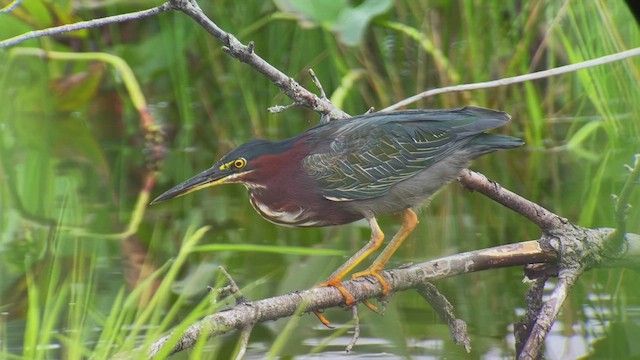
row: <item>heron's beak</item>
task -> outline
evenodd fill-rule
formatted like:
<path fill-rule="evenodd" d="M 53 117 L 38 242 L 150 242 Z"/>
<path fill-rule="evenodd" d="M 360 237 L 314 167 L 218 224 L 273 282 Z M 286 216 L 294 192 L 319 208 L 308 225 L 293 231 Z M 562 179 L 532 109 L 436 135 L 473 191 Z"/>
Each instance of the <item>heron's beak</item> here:
<path fill-rule="evenodd" d="M 217 166 L 214 166 L 189 179 L 170 189 L 159 196 L 150 203 L 153 204 L 158 203 L 173 198 L 185 195 L 192 192 L 208 187 L 210 187 L 222 184 L 233 178 L 237 174 L 230 171 L 221 169 Z"/>

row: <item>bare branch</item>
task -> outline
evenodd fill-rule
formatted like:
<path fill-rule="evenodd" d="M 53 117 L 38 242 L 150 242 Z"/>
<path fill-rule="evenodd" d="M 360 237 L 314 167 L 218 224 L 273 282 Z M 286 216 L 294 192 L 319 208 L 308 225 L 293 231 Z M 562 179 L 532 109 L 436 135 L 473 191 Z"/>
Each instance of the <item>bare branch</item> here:
<path fill-rule="evenodd" d="M 360 334 L 360 322 L 358 312 L 358 307 L 356 306 L 352 306 L 351 311 L 352 309 L 352 317 L 354 320 L 354 333 L 351 340 L 344 351 L 349 354 L 357 342 L 359 338 Z"/>
<path fill-rule="evenodd" d="M 544 286 L 548 278 L 545 276 L 535 279 L 534 284 L 530 288 L 525 296 L 526 312 L 522 319 L 514 325 L 514 333 L 516 344 L 516 352 L 517 356 L 520 356 L 525 343 L 529 337 L 536 319 L 542 307 Z"/>
<path fill-rule="evenodd" d="M 546 337 L 557 317 L 571 289 L 575 284 L 582 273 L 591 267 L 605 262 L 604 253 L 605 245 L 614 229 L 587 229 L 568 223 L 566 225 L 546 231 L 540 240 L 540 244 L 543 248 L 560 254 L 558 258 L 558 282 L 551 294 L 538 313 L 530 334 L 519 355 L 519 359 L 538 359 L 541 354 L 543 344 Z"/>
<path fill-rule="evenodd" d="M 223 43 L 223 50 L 233 57 L 251 66 L 269 79 L 297 104 L 304 106 L 321 114 L 325 117 L 331 119 L 343 119 L 351 116 L 334 106 L 326 97 L 319 97 L 303 87 L 297 82 L 267 62 L 254 52 L 255 45 L 252 41 L 248 46 L 243 44 L 231 34 L 226 32 L 219 27 L 204 14 L 195 0 L 171 0 L 159 6 L 148 10 L 80 22 L 42 30 L 34 31 L 5 40 L 0 42 L 0 47 L 8 47 L 33 38 L 55 35 L 83 29 L 98 27 L 113 23 L 134 20 L 154 15 L 174 9 L 180 10 L 192 18 L 211 34 Z"/>
<path fill-rule="evenodd" d="M 477 83 L 449 86 L 425 91 L 405 99 L 381 110 L 382 111 L 389 111 L 397 109 L 425 98 L 440 94 L 492 88 L 545 78 L 558 75 L 574 72 L 578 70 L 601 65 L 640 55 L 640 47 L 636 48 L 605 56 L 582 62 L 518 76 Z"/>
<path fill-rule="evenodd" d="M 458 345 L 462 345 L 468 354 L 471 350 L 471 341 L 467 329 L 466 321 L 456 318 L 453 312 L 453 307 L 446 297 L 438 291 L 438 289 L 431 283 L 427 282 L 418 287 L 418 292 L 434 309 L 439 315 L 448 325 L 451 337 L 453 342 Z"/>
<path fill-rule="evenodd" d="M 488 179 L 482 174 L 466 169 L 462 171 L 459 181 L 467 188 L 477 191 L 499 203 L 517 212 L 537 225 L 544 231 L 560 227 L 568 223 L 568 220 L 557 215 L 537 204 L 501 187 L 499 184 Z"/>
<path fill-rule="evenodd" d="M 312 69 L 309 69 L 309 74 L 318 90 L 322 99 L 328 99 L 322 85 L 320 81 L 317 77 L 315 73 Z"/>
<path fill-rule="evenodd" d="M 22 3 L 22 0 L 13 0 L 13 1 L 5 6 L 1 9 L 0 10 L 0 14 L 4 14 L 12 12 L 14 9 Z"/>
<path fill-rule="evenodd" d="M 271 113 L 279 113 L 294 107 L 302 106 L 301 105 L 296 103 L 291 103 L 293 104 L 285 105 L 276 105 L 268 108 L 268 111 Z"/>
<path fill-rule="evenodd" d="M 159 6 L 146 10 L 124 14 L 91 20 L 39 30 L 33 31 L 4 40 L 0 42 L 0 48 L 12 46 L 30 39 L 47 36 L 57 35 L 73 31 L 99 27 L 109 24 L 141 19 L 147 17 L 152 16 L 171 10 L 173 6 L 168 2 Z"/>
<path fill-rule="evenodd" d="M 573 280 L 560 279 L 549 298 L 538 314 L 538 320 L 535 322 L 531 332 L 521 352 L 518 357 L 519 360 L 534 360 L 540 358 L 543 343 L 546 337 L 558 315 L 562 306 L 568 295 L 571 288 L 575 283 L 577 276 Z M 575 275 L 580 275 L 576 273 Z"/>
<path fill-rule="evenodd" d="M 609 253 L 614 256 L 619 252 L 624 252 L 621 245 L 632 243 L 631 239 L 635 234 L 626 234 L 626 209 L 632 190 L 640 175 L 640 160 L 636 157 L 634 165 L 627 180 L 616 205 L 616 211 L 618 226 L 617 230 L 609 229 L 594 230 L 577 227 L 569 223 L 560 227 L 548 229 L 541 241 L 541 245 L 547 248 L 552 248 L 559 254 L 558 275 L 558 283 L 544 305 L 540 308 L 535 317 L 535 321 L 531 324 L 526 320 L 531 320 L 530 312 L 534 312 L 534 309 L 528 308 L 524 322 L 530 329 L 530 333 L 520 352 L 519 345 L 519 337 L 517 334 L 518 359 L 531 360 L 540 358 L 542 354 L 542 346 L 546 337 L 557 317 L 572 288 L 582 273 L 593 265 L 605 263 L 606 250 L 611 244 L 611 240 L 615 241 L 615 251 Z M 519 329 L 521 334 L 527 329 Z M 531 307 L 538 307 L 535 303 Z"/>
<path fill-rule="evenodd" d="M 223 288 L 227 291 L 232 295 L 233 295 L 236 301 L 236 306 L 247 302 L 248 301 L 239 288 L 236 283 L 231 276 L 226 270 L 223 266 L 218 266 L 219 269 L 224 275 L 226 277 L 229 284 L 227 287 Z"/>
<path fill-rule="evenodd" d="M 555 251 L 542 251 L 538 241 L 527 241 L 453 255 L 427 262 L 382 272 L 389 283 L 392 293 L 409 289 L 416 289 L 428 282 L 456 276 L 467 273 L 504 267 L 556 261 Z M 171 353 L 175 353 L 192 347 L 200 336 L 214 337 L 236 329 L 241 329 L 250 324 L 273 320 L 294 315 L 302 303 L 306 301 L 306 313 L 344 305 L 344 298 L 337 289 L 330 287 L 323 287 L 291 293 L 267 299 L 244 303 L 223 311 L 207 316 L 184 331 Z M 358 302 L 383 295 L 381 285 L 376 281 L 370 281 L 365 277 L 341 283 Z M 148 351 L 149 357 L 153 357 L 172 336 L 168 335 L 153 343 Z M 611 233 L 613 229 L 591 230 L 592 240 L 602 240 Z M 640 243 L 640 234 L 626 240 Z M 640 261 L 639 254 L 631 254 L 636 262 Z M 617 258 L 601 262 L 611 265 Z M 640 249 L 640 244 L 626 247 Z M 585 247 L 593 246 L 590 242 L 586 242 Z M 577 228 L 577 233 L 585 229 Z"/>
<path fill-rule="evenodd" d="M 279 87 L 281 91 L 294 101 L 294 103 L 299 104 L 317 112 L 331 119 L 342 119 L 351 117 L 348 114 L 337 108 L 327 98 L 321 98 L 317 96 L 303 87 L 297 82 L 273 66 L 255 53 L 254 46 L 248 46 L 244 45 L 236 38 L 231 34 L 226 32 L 220 28 L 203 13 L 194 0 L 171 0 L 172 5 L 192 18 L 223 44 L 223 49 L 231 56 L 249 65 L 261 73 Z"/>
<path fill-rule="evenodd" d="M 244 356 L 248 347 L 249 340 L 254 326 L 255 325 L 251 324 L 243 328 L 240 336 L 239 349 L 236 358 L 236 360 L 240 360 L 244 359 Z"/>

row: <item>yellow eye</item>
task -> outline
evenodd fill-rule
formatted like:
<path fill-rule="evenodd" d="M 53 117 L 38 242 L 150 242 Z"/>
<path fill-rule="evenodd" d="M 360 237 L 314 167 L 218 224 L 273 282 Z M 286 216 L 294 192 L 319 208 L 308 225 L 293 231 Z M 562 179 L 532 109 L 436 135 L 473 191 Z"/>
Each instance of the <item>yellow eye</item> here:
<path fill-rule="evenodd" d="M 238 158 L 233 162 L 233 166 L 237 169 L 241 169 L 246 166 L 247 160 L 244 158 Z"/>

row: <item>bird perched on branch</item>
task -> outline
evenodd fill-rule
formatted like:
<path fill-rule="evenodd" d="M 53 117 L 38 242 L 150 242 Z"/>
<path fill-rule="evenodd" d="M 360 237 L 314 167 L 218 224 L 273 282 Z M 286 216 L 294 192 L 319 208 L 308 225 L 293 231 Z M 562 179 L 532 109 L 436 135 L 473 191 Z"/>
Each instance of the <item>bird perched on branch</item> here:
<path fill-rule="evenodd" d="M 366 114 L 345 120 L 336 120 L 316 126 L 294 137 L 280 141 L 256 140 L 242 145 L 227 154 L 210 168 L 165 192 L 151 203 L 156 203 L 201 189 L 221 184 L 238 183 L 246 185 L 252 206 L 263 218 L 279 225 L 295 227 L 315 227 L 347 224 L 365 218 L 371 227 L 371 237 L 368 243 L 341 266 L 320 286 L 334 286 L 344 295 L 347 306 L 354 303 L 354 298 L 341 284 L 341 280 L 362 261 L 381 246 L 384 236 L 376 220 L 379 215 L 398 213 L 402 214 L 403 224 L 387 246 L 366 270 L 354 274 L 353 277 L 372 276 L 379 281 L 385 294 L 390 290 L 387 280 L 381 274 L 385 265 L 407 236 L 412 232 L 418 221 L 412 208 L 420 205 L 444 185 L 457 178 L 473 158 L 498 150 L 517 147 L 523 144 L 522 139 L 483 132 L 505 125 L 511 117 L 506 113 L 488 109 L 470 106 L 465 108 L 433 110 L 412 110 Z"/>

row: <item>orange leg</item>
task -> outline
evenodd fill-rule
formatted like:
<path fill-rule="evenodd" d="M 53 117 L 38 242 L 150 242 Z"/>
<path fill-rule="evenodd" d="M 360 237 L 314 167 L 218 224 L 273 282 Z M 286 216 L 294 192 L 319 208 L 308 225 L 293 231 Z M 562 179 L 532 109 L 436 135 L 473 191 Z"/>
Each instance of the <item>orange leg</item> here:
<path fill-rule="evenodd" d="M 406 209 L 402 214 L 403 222 L 402 226 L 379 256 L 374 261 L 370 267 L 363 271 L 352 274 L 353 279 L 370 275 L 379 280 L 385 294 L 390 291 L 390 287 L 388 283 L 381 274 L 387 262 L 407 237 L 414 229 L 418 222 L 415 212 L 410 209 Z"/>
<path fill-rule="evenodd" d="M 371 216 L 366 218 L 368 219 L 372 231 L 370 241 L 341 266 L 324 282 L 316 286 L 318 287 L 331 286 L 337 288 L 345 298 L 346 305 L 352 305 L 356 302 L 351 294 L 341 285 L 341 281 L 349 272 L 366 258 L 380 247 L 384 239 L 384 235 L 379 226 L 375 217 Z"/>

